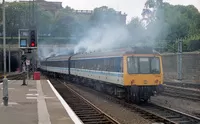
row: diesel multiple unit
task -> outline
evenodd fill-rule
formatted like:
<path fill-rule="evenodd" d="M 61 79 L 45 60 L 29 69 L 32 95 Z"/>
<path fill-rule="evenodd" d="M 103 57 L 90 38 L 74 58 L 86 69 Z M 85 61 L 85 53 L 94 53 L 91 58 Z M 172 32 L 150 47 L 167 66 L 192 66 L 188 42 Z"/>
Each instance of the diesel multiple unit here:
<path fill-rule="evenodd" d="M 127 101 L 138 102 L 144 101 L 145 102 L 149 100 L 151 96 L 158 92 L 162 91 L 163 77 L 162 59 L 161 55 L 157 52 L 150 48 L 132 48 L 130 49 L 121 49 L 115 50 L 94 52 L 88 53 L 83 53 L 71 55 L 62 55 L 48 58 L 41 62 L 40 69 L 43 71 L 53 74 L 57 76 L 63 76 L 72 81 L 81 84 L 94 88 L 99 91 L 105 92 L 118 97 L 126 99 Z"/>

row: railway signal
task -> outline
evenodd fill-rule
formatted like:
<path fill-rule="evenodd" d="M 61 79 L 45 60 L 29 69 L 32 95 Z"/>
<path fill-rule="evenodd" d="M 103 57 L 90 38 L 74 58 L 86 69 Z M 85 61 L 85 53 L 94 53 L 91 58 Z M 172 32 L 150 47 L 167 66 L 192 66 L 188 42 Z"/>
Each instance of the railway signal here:
<path fill-rule="evenodd" d="M 30 30 L 30 40 L 29 47 L 34 48 L 32 47 L 37 47 L 37 37 L 36 30 Z"/>
<path fill-rule="evenodd" d="M 35 29 L 19 29 L 18 33 L 19 37 L 19 48 L 22 49 L 32 49 L 37 48 L 37 30 Z"/>

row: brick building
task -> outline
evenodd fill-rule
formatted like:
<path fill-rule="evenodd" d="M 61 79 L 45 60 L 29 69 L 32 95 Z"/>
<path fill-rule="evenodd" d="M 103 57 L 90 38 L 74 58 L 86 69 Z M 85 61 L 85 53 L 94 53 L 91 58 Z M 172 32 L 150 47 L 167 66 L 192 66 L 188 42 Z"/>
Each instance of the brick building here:
<path fill-rule="evenodd" d="M 63 8 L 62 6 L 62 2 L 56 2 L 41 0 L 36 0 L 34 1 L 38 4 L 37 5 L 41 6 L 44 10 L 49 11 L 50 11 L 55 14 L 56 14 L 57 11 Z M 82 15 L 90 17 L 90 15 L 94 14 L 93 13 L 93 10 L 73 10 L 74 13 L 78 15 Z M 126 24 L 126 16 L 128 16 L 124 13 L 123 15 L 121 12 L 117 12 L 117 15 L 119 15 L 121 23 L 124 24 Z M 25 3 L 32 2 L 32 0 L 29 1 L 25 0 L 27 1 L 23 0 L 18 1 L 20 2 L 24 2 Z"/>
<path fill-rule="evenodd" d="M 73 12 L 77 14 L 78 15 L 87 15 L 91 16 L 93 14 L 93 10 L 74 10 Z M 120 20 L 120 21 L 122 24 L 126 24 L 126 18 L 127 14 L 123 13 L 123 15 L 121 11 L 115 13 L 119 16 Z"/>
<path fill-rule="evenodd" d="M 35 3 L 43 8 L 44 10 L 49 11 L 53 13 L 55 13 L 59 10 L 63 8 L 62 6 L 62 2 L 54 2 L 42 0 L 35 0 Z M 34 2 L 31 0 L 29 1 L 21 0 L 18 2 L 26 3 L 30 2 L 30 3 Z"/>

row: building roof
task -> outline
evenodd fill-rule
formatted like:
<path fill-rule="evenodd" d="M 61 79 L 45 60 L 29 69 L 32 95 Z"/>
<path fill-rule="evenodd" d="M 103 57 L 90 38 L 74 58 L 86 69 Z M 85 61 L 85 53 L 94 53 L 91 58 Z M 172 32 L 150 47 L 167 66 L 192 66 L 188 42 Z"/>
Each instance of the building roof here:
<path fill-rule="evenodd" d="M 36 3 L 44 9 L 50 11 L 56 11 L 63 8 L 62 6 L 62 2 L 47 1 L 43 0 L 35 0 Z M 34 1 L 29 1 L 21 0 L 18 2 L 29 3 L 27 2 L 32 2 Z"/>

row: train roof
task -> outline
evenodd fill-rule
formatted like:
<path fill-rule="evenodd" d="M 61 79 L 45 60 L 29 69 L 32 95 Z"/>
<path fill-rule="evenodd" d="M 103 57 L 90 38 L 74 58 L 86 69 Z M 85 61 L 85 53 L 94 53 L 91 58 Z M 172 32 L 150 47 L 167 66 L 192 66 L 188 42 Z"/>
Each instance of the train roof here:
<path fill-rule="evenodd" d="M 130 54 L 160 54 L 157 52 L 152 48 L 144 47 L 141 48 L 135 47 L 131 48 L 117 49 L 113 50 L 97 51 L 92 52 L 80 53 L 72 55 L 72 56 L 71 60 L 83 59 L 98 58 L 118 57 L 122 57 L 123 55 Z M 61 55 L 59 56 L 51 57 L 46 60 L 48 61 L 65 60 L 69 60 L 68 59 L 71 55 Z"/>
<path fill-rule="evenodd" d="M 45 60 L 49 61 L 53 61 L 62 60 L 66 60 L 72 55 L 60 55 L 58 56 L 50 57 Z"/>

